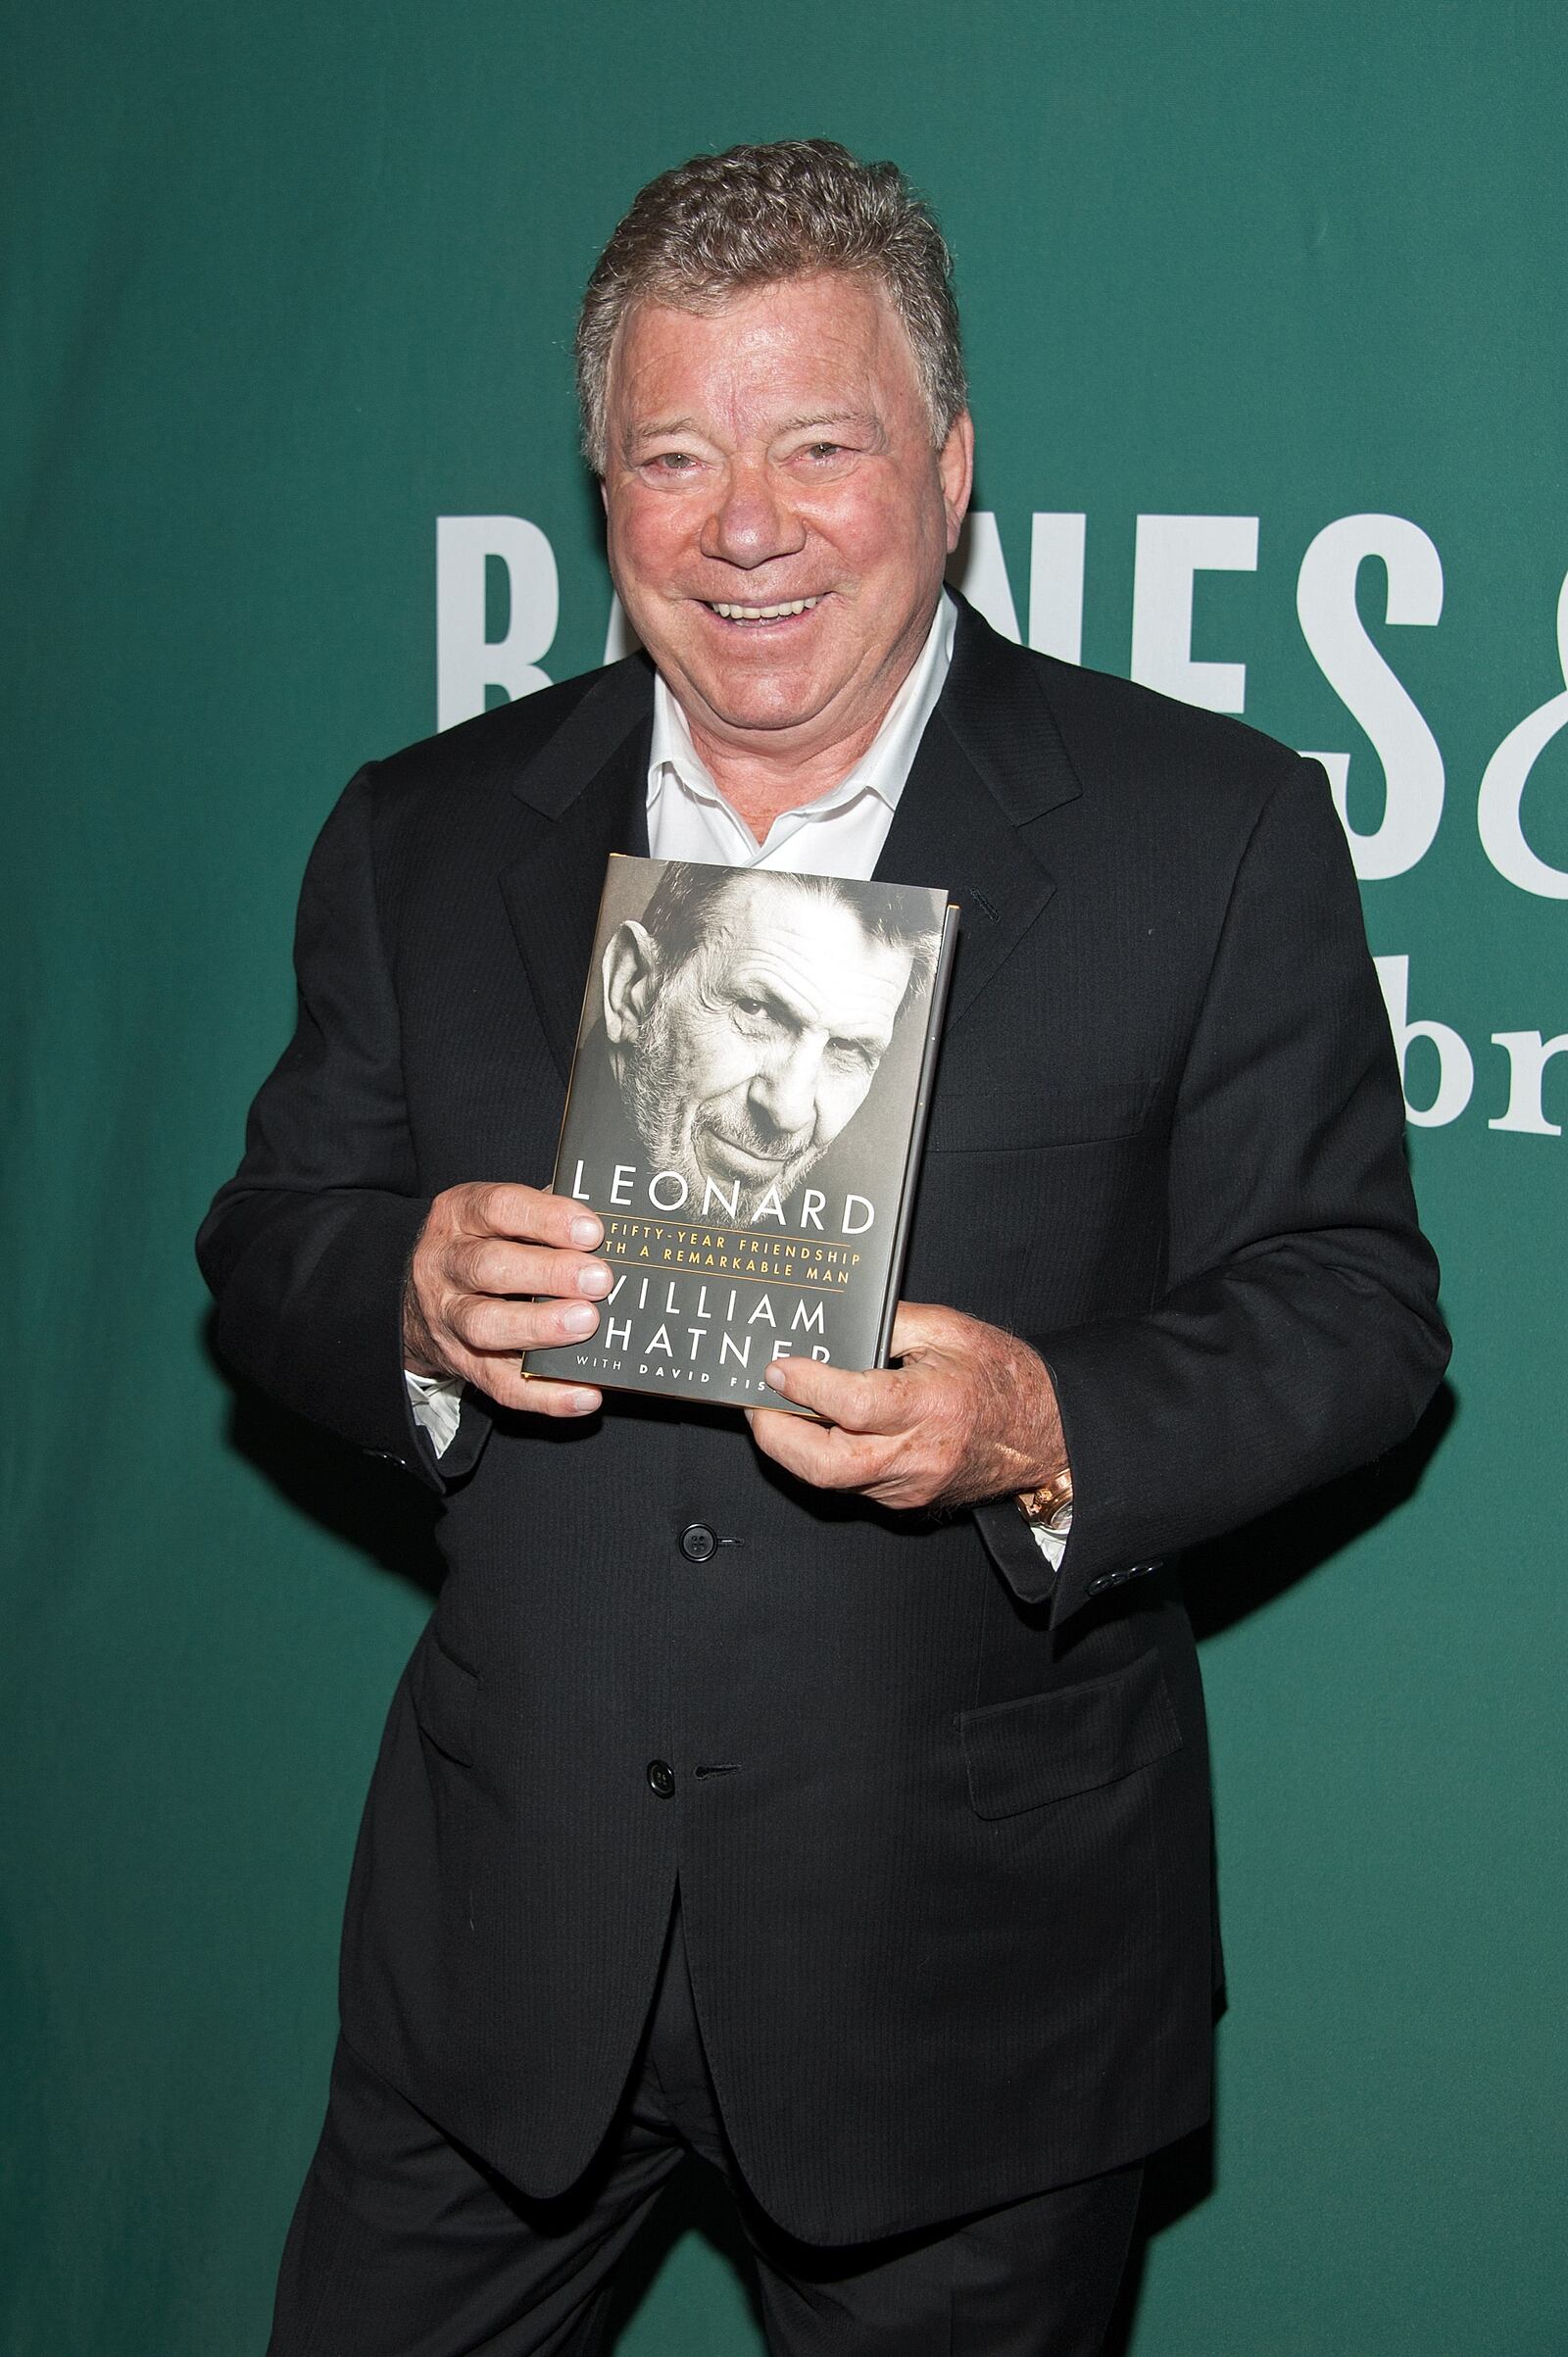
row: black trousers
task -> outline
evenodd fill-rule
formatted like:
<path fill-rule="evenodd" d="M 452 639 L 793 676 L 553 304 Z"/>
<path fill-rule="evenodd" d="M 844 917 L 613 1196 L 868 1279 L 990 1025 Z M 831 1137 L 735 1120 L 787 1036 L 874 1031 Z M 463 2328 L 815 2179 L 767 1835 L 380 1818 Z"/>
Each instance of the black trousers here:
<path fill-rule="evenodd" d="M 1140 2164 L 951 2224 L 876 2243 L 821 2250 L 782 2234 L 752 2201 L 728 2149 L 698 2028 L 677 1907 L 644 2045 L 614 2128 L 588 2178 L 557 2201 L 532 2202 L 455 2143 L 342 2043 L 334 2064 L 327 2117 L 284 2250 L 270 2357 L 588 2357 L 602 2349 L 616 2267 L 673 2173 L 692 2156 L 721 2171 L 731 2186 L 756 2262 L 758 2297 L 774 2357 L 1098 2357 L 1120 2284 L 1142 2184 Z"/>

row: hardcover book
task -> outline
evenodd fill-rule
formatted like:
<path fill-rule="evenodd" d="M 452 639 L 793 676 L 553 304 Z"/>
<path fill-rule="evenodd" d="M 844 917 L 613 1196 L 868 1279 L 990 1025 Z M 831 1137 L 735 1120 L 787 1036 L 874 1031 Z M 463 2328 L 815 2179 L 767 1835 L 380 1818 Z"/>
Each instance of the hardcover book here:
<path fill-rule="evenodd" d="M 730 1405 L 791 1407 L 763 1379 L 774 1357 L 805 1355 L 856 1370 L 886 1364 L 958 912 L 942 890 L 614 855 L 609 861 L 553 1185 L 599 1213 L 614 1281 L 593 1337 L 526 1352 L 527 1373 Z"/>

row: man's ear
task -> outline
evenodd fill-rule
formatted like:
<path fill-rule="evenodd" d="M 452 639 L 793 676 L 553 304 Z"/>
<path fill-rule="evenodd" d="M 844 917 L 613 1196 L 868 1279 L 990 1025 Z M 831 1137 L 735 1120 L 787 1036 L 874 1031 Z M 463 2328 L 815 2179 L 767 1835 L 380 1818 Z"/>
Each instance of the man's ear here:
<path fill-rule="evenodd" d="M 965 410 L 956 419 L 938 455 L 938 469 L 947 516 L 949 554 L 953 554 L 968 507 L 973 484 L 974 435 L 972 419 Z"/>
<path fill-rule="evenodd" d="M 603 1010 L 607 1038 L 614 1049 L 634 1045 L 651 1009 L 658 986 L 658 958 L 653 938 L 641 924 L 628 919 L 615 928 L 602 961 Z"/>

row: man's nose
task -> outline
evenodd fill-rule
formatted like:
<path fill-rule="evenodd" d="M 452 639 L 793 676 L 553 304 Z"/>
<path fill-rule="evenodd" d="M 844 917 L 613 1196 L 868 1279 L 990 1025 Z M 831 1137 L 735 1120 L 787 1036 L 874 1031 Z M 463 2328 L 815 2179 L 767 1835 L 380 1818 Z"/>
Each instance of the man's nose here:
<path fill-rule="evenodd" d="M 704 556 L 751 570 L 778 558 L 798 553 L 805 541 L 804 528 L 766 465 L 736 462 L 726 470 L 721 491 L 706 520 L 700 542 Z"/>
<path fill-rule="evenodd" d="M 782 1135 L 794 1136 L 815 1127 L 817 1084 L 824 1043 L 804 1035 L 778 1050 L 755 1076 L 749 1093 L 752 1105 Z"/>

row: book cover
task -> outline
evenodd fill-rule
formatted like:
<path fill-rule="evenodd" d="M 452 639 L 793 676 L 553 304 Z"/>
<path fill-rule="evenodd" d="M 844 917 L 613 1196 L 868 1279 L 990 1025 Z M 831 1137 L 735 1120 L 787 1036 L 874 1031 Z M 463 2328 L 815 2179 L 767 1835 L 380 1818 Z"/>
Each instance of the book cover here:
<path fill-rule="evenodd" d="M 593 1337 L 526 1352 L 526 1372 L 724 1405 L 791 1407 L 762 1378 L 773 1357 L 802 1353 L 854 1370 L 885 1365 L 957 916 L 943 890 L 613 855 L 609 861 L 553 1185 L 599 1212 L 614 1283 Z"/>

